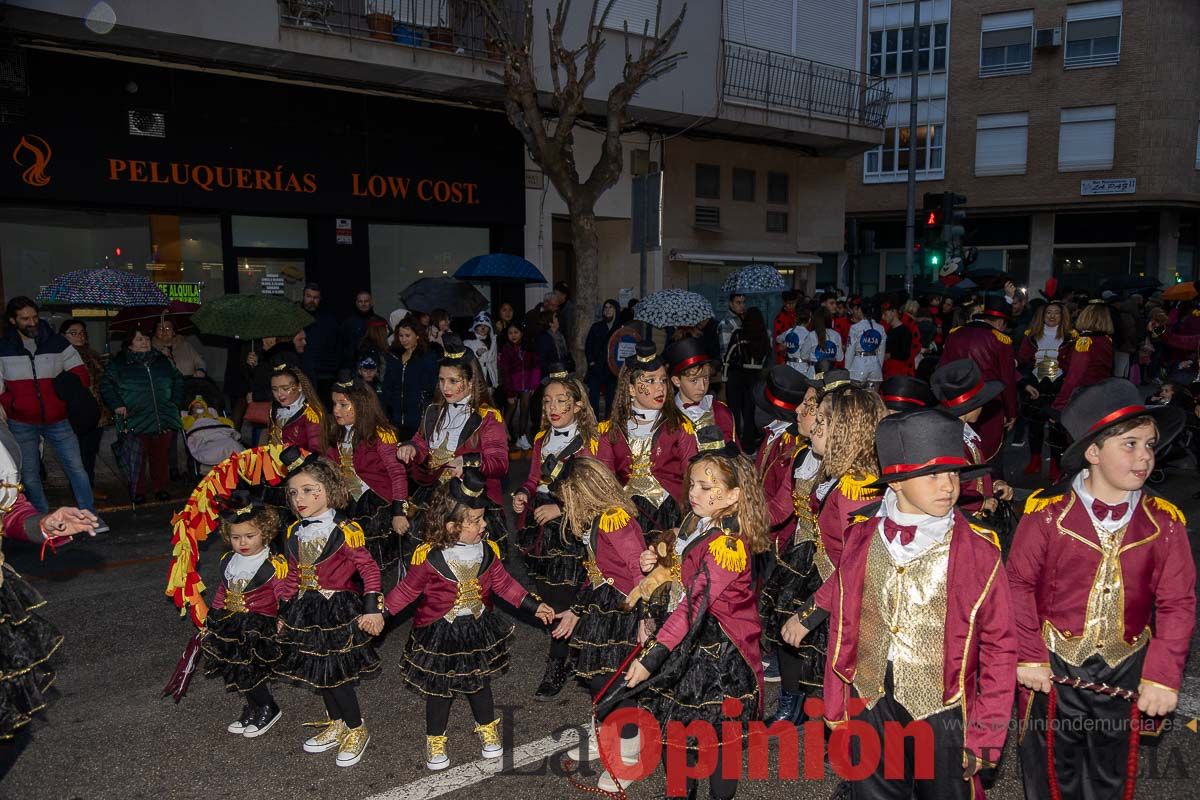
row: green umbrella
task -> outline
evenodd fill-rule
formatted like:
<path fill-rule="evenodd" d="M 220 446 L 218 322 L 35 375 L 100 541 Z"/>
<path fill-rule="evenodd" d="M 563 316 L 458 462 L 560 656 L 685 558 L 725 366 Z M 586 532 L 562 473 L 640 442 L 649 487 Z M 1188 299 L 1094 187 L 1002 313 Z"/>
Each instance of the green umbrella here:
<path fill-rule="evenodd" d="M 202 333 L 246 340 L 268 337 L 290 337 L 313 322 L 313 317 L 295 303 L 281 296 L 230 294 L 204 301 L 192 318 L 193 325 Z"/>

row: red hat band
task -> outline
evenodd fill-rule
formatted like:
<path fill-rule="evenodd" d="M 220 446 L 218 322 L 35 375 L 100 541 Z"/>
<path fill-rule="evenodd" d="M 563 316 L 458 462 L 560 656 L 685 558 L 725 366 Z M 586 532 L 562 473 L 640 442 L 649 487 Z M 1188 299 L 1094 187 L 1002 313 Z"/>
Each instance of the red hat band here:
<path fill-rule="evenodd" d="M 884 475 L 892 475 L 908 473 L 933 466 L 970 466 L 971 462 L 963 456 L 943 456 L 933 458 L 921 464 L 898 464 L 885 467 L 882 471 Z"/>
<path fill-rule="evenodd" d="M 793 412 L 795 411 L 799 404 L 793 404 L 776 397 L 772 392 L 769 386 L 765 386 L 764 389 L 764 394 L 767 400 L 774 405 L 782 409 Z"/>
<path fill-rule="evenodd" d="M 1088 435 L 1112 422 L 1128 415 L 1142 413 L 1147 410 L 1145 406 L 1139 405 L 1125 407 L 1118 409 L 1103 417 L 1091 426 L 1088 430 Z"/>

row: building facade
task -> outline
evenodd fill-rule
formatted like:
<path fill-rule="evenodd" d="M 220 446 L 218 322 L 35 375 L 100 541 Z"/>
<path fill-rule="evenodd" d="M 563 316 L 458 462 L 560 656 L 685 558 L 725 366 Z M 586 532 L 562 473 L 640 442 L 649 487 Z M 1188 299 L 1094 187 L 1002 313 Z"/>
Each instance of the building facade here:
<path fill-rule="evenodd" d="M 922 49 L 929 40 L 933 53 L 921 52 L 917 195 L 951 191 L 968 197 L 965 243 L 979 250 L 975 267 L 1008 270 L 1017 282 L 1039 289 L 1050 276 L 1071 287 L 1097 286 L 1106 278 L 1147 275 L 1168 283 L 1200 277 L 1196 267 L 1197 227 L 1200 216 L 1200 94 L 1194 89 L 1200 76 L 1200 5 L 1188 0 L 1142 3 L 1131 0 L 1045 0 L 1023 3 L 1007 0 L 938 0 L 922 3 Z M 908 97 L 912 4 L 886 0 L 867 0 L 866 71 L 895 80 L 896 99 L 882 146 L 852 161 L 846 215 L 858 232 L 855 273 L 860 288 L 903 287 L 905 184 L 908 162 Z M 927 35 L 926 16 L 935 28 Z"/>

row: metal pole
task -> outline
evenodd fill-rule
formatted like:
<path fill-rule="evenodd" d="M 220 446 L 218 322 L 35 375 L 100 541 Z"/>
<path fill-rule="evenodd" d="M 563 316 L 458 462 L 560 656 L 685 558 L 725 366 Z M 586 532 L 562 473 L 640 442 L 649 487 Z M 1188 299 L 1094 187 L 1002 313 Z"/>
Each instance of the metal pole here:
<path fill-rule="evenodd" d="M 907 178 L 907 195 L 905 240 L 906 244 L 905 257 L 905 291 L 910 297 L 913 293 L 914 274 L 913 253 L 915 242 L 916 163 L 918 100 L 918 77 L 920 41 L 920 8 L 921 0 L 914 0 L 913 43 L 910 90 L 909 139 L 909 160 Z M 900 51 L 901 65 L 903 48 L 901 35 Z"/>

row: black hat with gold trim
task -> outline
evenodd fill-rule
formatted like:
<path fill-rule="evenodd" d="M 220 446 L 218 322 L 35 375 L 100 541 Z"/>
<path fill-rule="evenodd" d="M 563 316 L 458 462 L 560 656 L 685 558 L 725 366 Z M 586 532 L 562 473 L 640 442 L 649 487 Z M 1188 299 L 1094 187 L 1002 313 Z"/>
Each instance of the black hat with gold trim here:
<path fill-rule="evenodd" d="M 549 365 L 545 366 L 541 383 L 542 387 L 544 387 L 553 381 L 565 381 L 577 379 L 571 369 L 564 362 L 551 362 Z"/>
<path fill-rule="evenodd" d="M 280 455 L 280 461 L 286 473 L 291 473 L 320 460 L 320 455 L 316 453 L 308 451 L 296 445 L 290 445 L 283 450 Z"/>
<path fill-rule="evenodd" d="M 553 493 L 561 483 L 569 477 L 572 471 L 573 458 L 559 459 L 558 454 L 551 454 L 544 458 L 541 467 L 541 475 L 540 482 L 545 484 Z"/>
<path fill-rule="evenodd" d="M 442 345 L 443 349 L 442 360 L 448 362 L 461 364 L 470 360 L 474 360 L 474 356 L 473 352 L 469 350 L 458 336 L 451 335 L 443 336 Z"/>
<path fill-rule="evenodd" d="M 653 372 L 664 365 L 653 342 L 649 341 L 638 341 L 635 346 L 635 352 L 626 359 L 623 366 L 641 372 Z"/>
<path fill-rule="evenodd" d="M 239 489 L 232 492 L 228 498 L 221 503 L 218 513 L 222 521 L 228 524 L 235 524 L 247 522 L 253 520 L 254 516 L 265 507 L 261 499 L 255 498 L 249 490 Z"/>
<path fill-rule="evenodd" d="M 698 453 L 689 460 L 694 461 L 709 456 L 717 456 L 730 459 L 734 459 L 742 454 L 740 448 L 735 443 L 726 441 L 723 433 L 717 425 L 708 425 L 699 429 L 696 433 Z"/>
<path fill-rule="evenodd" d="M 906 413 L 887 416 L 878 423 L 875 438 L 881 473 L 874 486 L 878 488 L 889 483 L 942 472 L 959 472 L 962 476 L 977 475 L 988 470 L 987 465 L 976 465 L 966 456 L 963 441 L 963 422 L 938 408 L 925 408 Z"/>
<path fill-rule="evenodd" d="M 1084 452 L 1106 430 L 1118 424 L 1140 416 L 1150 416 L 1159 428 L 1155 453 L 1161 453 L 1185 427 L 1187 414 L 1177 406 L 1146 406 L 1141 393 L 1129 380 L 1114 377 L 1105 379 L 1075 392 L 1061 414 L 1061 423 L 1073 440 L 1062 456 L 1063 474 L 1075 473 L 1085 466 Z"/>
<path fill-rule="evenodd" d="M 462 478 L 452 478 L 449 483 L 449 492 L 456 502 L 473 509 L 489 509 L 494 505 L 487 493 L 487 486 L 486 479 L 478 469 L 470 468 L 464 468 Z"/>
<path fill-rule="evenodd" d="M 716 360 L 711 354 L 706 351 L 700 338 L 689 336 L 672 343 L 663 350 L 662 357 L 667 363 L 669 375 L 678 376 L 690 368 L 710 363 Z"/>

